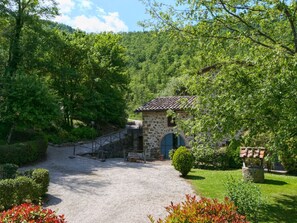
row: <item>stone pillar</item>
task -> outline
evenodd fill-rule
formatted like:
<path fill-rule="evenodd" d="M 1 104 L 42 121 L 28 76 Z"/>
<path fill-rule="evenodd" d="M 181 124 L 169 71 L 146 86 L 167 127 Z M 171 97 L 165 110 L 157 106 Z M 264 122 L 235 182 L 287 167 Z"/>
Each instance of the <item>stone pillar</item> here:
<path fill-rule="evenodd" d="M 250 180 L 255 183 L 263 183 L 264 181 L 264 169 L 261 167 L 242 167 L 242 170 L 243 178 L 245 181 Z"/>

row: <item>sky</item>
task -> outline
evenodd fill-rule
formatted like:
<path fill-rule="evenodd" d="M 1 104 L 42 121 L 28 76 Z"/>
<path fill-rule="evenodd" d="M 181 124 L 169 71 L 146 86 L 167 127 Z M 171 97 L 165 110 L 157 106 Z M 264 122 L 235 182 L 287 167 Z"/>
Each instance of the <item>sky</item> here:
<path fill-rule="evenodd" d="M 136 24 L 138 22 L 151 17 L 146 13 L 145 7 L 141 1 L 137 0 L 56 0 L 59 6 L 60 11 L 60 15 L 55 18 L 54 17 L 54 21 L 68 25 L 74 28 L 77 28 L 87 32 L 93 32 L 97 33 L 107 31 L 118 32 L 141 31 L 144 29 Z M 169 0 L 174 3 L 174 0 Z"/>

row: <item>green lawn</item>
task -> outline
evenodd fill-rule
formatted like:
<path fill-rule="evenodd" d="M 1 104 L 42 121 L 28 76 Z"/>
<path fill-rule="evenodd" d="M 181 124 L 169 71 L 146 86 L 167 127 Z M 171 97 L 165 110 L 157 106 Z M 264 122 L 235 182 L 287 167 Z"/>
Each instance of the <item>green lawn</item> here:
<path fill-rule="evenodd" d="M 265 173 L 265 183 L 257 184 L 260 188 L 263 196 L 267 204 L 266 206 L 262 211 L 260 221 L 263 222 L 297 222 L 297 176 L 289 176 L 273 174 L 269 173 Z M 198 195 L 206 197 L 217 198 L 220 200 L 222 200 L 226 194 L 226 189 L 224 183 L 227 179 L 228 176 L 232 176 L 235 179 L 241 179 L 241 170 L 221 171 L 209 170 L 193 169 L 189 174 L 187 178 L 191 181 Z"/>

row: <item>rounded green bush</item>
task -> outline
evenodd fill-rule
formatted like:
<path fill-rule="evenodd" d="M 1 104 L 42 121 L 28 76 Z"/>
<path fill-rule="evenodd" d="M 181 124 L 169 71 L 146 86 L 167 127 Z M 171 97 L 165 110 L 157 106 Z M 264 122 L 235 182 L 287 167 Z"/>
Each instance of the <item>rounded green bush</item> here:
<path fill-rule="evenodd" d="M 40 168 L 38 169 L 33 170 L 32 174 L 32 178 L 35 182 L 41 186 L 41 194 L 44 195 L 48 191 L 49 181 L 50 183 L 49 171 L 45 169 Z"/>
<path fill-rule="evenodd" d="M 175 169 L 179 171 L 182 175 L 184 177 L 188 174 L 193 166 L 194 162 L 194 158 L 190 151 L 185 147 L 184 146 L 180 146 L 174 153 L 172 163 Z"/>

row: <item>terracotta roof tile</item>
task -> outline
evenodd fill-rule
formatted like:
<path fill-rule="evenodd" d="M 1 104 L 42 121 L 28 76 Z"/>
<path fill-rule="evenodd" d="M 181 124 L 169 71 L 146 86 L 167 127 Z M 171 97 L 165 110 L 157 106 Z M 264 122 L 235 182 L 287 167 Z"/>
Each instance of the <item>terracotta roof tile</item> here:
<path fill-rule="evenodd" d="M 172 110 L 176 111 L 177 110 L 182 110 L 191 107 L 194 103 L 196 97 L 194 96 L 172 96 L 168 97 L 162 97 L 156 98 L 152 100 L 135 110 L 135 112 L 154 111 L 161 111 Z M 186 99 L 189 100 L 185 103 L 184 104 L 182 99 Z"/>
<path fill-rule="evenodd" d="M 263 147 L 241 147 L 240 150 L 240 157 L 243 158 L 258 158 L 263 159 L 265 155 L 265 148 Z"/>

